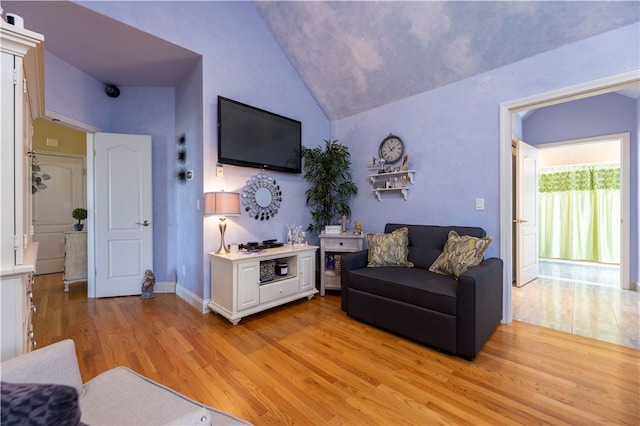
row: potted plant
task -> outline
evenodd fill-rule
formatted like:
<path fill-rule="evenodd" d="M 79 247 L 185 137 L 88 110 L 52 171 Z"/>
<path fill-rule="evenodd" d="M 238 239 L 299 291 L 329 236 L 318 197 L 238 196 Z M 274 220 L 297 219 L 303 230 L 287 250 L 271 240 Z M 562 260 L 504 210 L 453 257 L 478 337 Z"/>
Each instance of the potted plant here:
<path fill-rule="evenodd" d="M 80 222 L 88 217 L 87 216 L 87 210 L 83 208 L 77 208 L 72 211 L 72 216 L 73 218 L 78 220 L 78 223 L 74 224 L 74 230 L 78 231 L 82 230 L 84 225 Z"/>
<path fill-rule="evenodd" d="M 302 147 L 302 156 L 304 160 L 304 179 L 310 183 L 310 187 L 306 191 L 306 204 L 311 210 L 313 223 L 308 226 L 307 231 L 322 231 L 326 225 L 336 224 L 338 219 L 342 216 L 350 217 L 351 213 L 349 202 L 352 196 L 357 195 L 358 187 L 352 182 L 350 154 L 347 147 L 341 144 L 336 140 L 324 140 L 324 147 L 319 146 L 315 148 Z"/>

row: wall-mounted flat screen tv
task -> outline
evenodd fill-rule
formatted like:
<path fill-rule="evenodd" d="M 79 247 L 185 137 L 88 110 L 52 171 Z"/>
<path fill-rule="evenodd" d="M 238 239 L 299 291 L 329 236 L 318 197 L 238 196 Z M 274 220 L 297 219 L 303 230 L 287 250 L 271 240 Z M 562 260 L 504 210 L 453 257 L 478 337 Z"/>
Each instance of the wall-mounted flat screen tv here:
<path fill-rule="evenodd" d="M 294 173 L 301 173 L 301 122 L 220 96 L 218 96 L 218 158 L 219 163 Z"/>

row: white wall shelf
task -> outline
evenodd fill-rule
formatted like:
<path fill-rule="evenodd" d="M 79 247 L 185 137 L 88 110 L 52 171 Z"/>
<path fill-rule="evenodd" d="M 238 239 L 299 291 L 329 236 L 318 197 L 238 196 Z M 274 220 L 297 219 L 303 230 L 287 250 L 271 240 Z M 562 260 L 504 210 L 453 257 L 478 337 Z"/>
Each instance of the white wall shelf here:
<path fill-rule="evenodd" d="M 399 192 L 406 202 L 408 198 L 409 184 L 413 185 L 414 181 L 415 170 L 408 170 L 403 171 L 372 174 L 368 175 L 373 185 L 373 191 L 378 201 L 382 200 L 381 194 L 385 192 Z M 402 182 L 402 176 L 407 178 L 405 182 Z M 383 187 L 377 187 L 382 184 L 386 185 Z"/>

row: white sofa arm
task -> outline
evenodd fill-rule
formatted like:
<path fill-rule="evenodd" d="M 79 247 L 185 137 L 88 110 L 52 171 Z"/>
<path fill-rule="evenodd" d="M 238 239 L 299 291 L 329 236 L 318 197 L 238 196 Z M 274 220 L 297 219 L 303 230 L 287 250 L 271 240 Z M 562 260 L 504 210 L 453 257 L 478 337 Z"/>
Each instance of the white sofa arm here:
<path fill-rule="evenodd" d="M 70 340 L 64 340 L 0 363 L 0 379 L 5 382 L 22 383 L 53 384 L 60 384 L 75 387 L 79 395 L 83 395 L 83 386 L 76 355 L 74 342 Z"/>

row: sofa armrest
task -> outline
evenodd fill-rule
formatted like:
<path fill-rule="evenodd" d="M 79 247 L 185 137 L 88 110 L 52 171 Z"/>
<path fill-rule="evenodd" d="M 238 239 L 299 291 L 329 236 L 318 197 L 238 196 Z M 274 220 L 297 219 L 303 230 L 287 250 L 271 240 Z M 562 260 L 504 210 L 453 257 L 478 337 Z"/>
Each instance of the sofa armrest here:
<path fill-rule="evenodd" d="M 348 302 L 347 295 L 347 288 L 349 284 L 348 277 L 348 273 L 352 270 L 364 268 L 367 266 L 368 258 L 368 250 L 363 250 L 361 251 L 351 252 L 342 254 L 340 263 L 341 267 L 341 307 L 343 311 L 347 311 Z"/>
<path fill-rule="evenodd" d="M 68 339 L 46 346 L 42 348 L 5 361 L 0 366 L 0 376 L 2 381 L 17 383 L 60 384 L 67 385 L 75 388 L 79 395 L 83 395 L 83 385 L 77 360 L 74 342 Z"/>
<path fill-rule="evenodd" d="M 457 313 L 457 353 L 469 359 L 474 358 L 499 324 L 502 318 L 503 286 L 503 261 L 498 258 L 490 258 L 484 260 L 480 265 L 470 268 L 459 277 L 458 284 Z"/>

